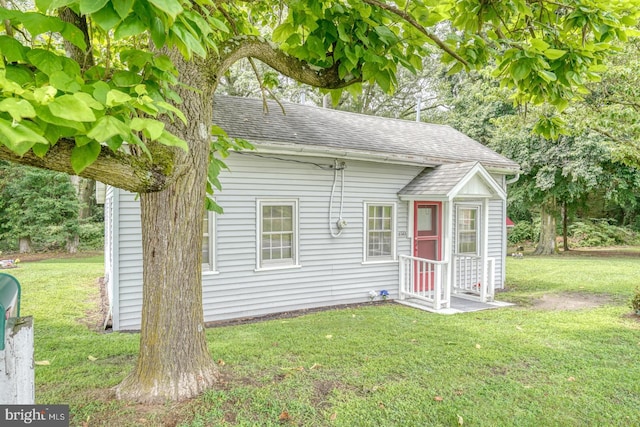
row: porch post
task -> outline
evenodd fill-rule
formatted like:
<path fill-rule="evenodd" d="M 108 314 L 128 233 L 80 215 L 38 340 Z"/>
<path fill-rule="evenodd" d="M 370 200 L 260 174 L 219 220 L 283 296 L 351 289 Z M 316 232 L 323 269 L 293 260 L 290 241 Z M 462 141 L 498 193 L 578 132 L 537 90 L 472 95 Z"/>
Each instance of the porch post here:
<path fill-rule="evenodd" d="M 402 255 L 399 255 L 399 291 L 399 299 L 404 301 L 405 297 L 405 282 L 406 278 L 405 267 L 405 263 L 407 259 Z"/>
<path fill-rule="evenodd" d="M 481 302 L 487 302 L 488 286 L 490 286 L 489 274 L 489 270 L 487 267 L 489 247 L 489 206 L 488 199 L 484 198 L 482 205 L 483 209 L 482 219 L 483 223 L 482 240 L 482 254 L 481 256 L 483 281 L 481 288 Z"/>
<path fill-rule="evenodd" d="M 440 310 L 441 306 L 441 296 L 443 289 L 442 277 L 441 270 L 441 264 L 435 264 L 434 267 L 435 267 L 434 276 L 435 277 L 434 284 L 432 284 L 434 288 L 434 310 Z"/>
<path fill-rule="evenodd" d="M 444 243 L 443 248 L 443 254 L 442 259 L 446 261 L 445 270 L 445 291 L 447 296 L 445 306 L 445 308 L 450 308 L 453 289 L 452 287 L 453 283 L 453 215 L 454 209 L 453 200 L 449 199 L 448 201 L 443 202 L 443 218 L 446 218 L 446 221 L 442 221 L 446 224 L 446 228 L 443 232 L 443 239 Z"/>

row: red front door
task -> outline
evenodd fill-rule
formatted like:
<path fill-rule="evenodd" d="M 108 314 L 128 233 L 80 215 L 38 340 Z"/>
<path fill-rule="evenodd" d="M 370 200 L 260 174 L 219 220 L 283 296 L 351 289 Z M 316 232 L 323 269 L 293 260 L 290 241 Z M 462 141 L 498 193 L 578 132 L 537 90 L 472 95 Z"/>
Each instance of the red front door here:
<path fill-rule="evenodd" d="M 420 258 L 437 261 L 442 260 L 441 235 L 441 218 L 442 202 L 415 202 L 414 219 L 414 256 Z M 435 276 L 432 264 L 422 263 L 418 263 L 416 267 L 414 290 L 417 292 L 432 290 Z"/>

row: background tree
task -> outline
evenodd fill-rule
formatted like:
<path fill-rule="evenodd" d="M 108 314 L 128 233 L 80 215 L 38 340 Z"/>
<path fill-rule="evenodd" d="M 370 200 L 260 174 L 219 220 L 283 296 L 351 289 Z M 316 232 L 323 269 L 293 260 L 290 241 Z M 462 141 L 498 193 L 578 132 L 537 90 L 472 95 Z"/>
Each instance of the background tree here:
<path fill-rule="evenodd" d="M 608 129 L 618 127 L 611 123 L 597 131 L 592 128 L 597 118 L 587 121 L 584 108 L 594 116 L 585 101 L 568 108 L 559 116 L 553 119 L 563 120 L 562 133 L 555 139 L 548 139 L 534 132 L 537 118 L 547 112 L 544 107 L 528 106 L 515 106 L 511 100 L 513 92 L 506 88 L 501 88 L 483 72 L 465 75 L 450 76 L 437 64 L 430 73 L 437 80 L 431 85 L 441 103 L 448 107 L 428 112 L 428 121 L 448 124 L 518 162 L 522 167 L 522 173 L 518 181 L 509 187 L 509 212 L 512 218 L 532 221 L 532 213 L 540 217 L 540 231 L 536 233 L 537 243 L 536 252 L 540 254 L 553 254 L 556 249 L 557 219 L 562 216 L 564 249 L 568 251 L 568 216 L 580 210 L 588 216 L 588 200 L 598 193 L 609 207 L 616 206 L 625 213 L 623 217 L 635 217 L 632 213 L 637 205 L 637 191 L 633 191 L 633 184 L 638 178 L 639 170 L 622 162 L 616 153 L 620 148 L 612 143 L 602 132 L 609 133 Z M 603 78 L 607 80 L 609 72 L 605 72 Z"/>
<path fill-rule="evenodd" d="M 56 245 L 64 244 L 78 234 L 79 226 L 78 216 L 79 204 L 72 186 L 67 175 L 50 171 L 0 162 L 0 238 L 3 242 L 4 249 L 11 250 L 18 246 L 20 253 L 31 252 L 33 241 L 41 249 Z"/>
<path fill-rule="evenodd" d="M 209 354 L 204 334 L 200 266 L 203 211 L 207 189 L 212 191 L 221 164 L 213 158 L 213 150 L 239 149 L 218 128 L 212 128 L 212 97 L 227 69 L 242 58 L 254 58 L 295 81 L 329 90 L 336 101 L 342 88 L 360 94 L 362 82 L 375 83 L 385 91 L 395 90 L 398 68 L 417 69 L 430 48 L 440 50 L 451 72 L 480 67 L 497 57 L 495 77 L 516 91 L 517 101 L 538 103 L 546 100 L 561 110 L 597 72 L 608 52 L 636 21 L 637 0 L 621 3 L 593 0 L 584 6 L 581 1 L 529 2 L 522 0 L 491 2 L 472 0 L 427 2 L 363 0 L 315 1 L 145 0 L 130 1 L 38 0 L 36 14 L 0 8 L 0 18 L 6 29 L 0 40 L 0 158 L 91 178 L 141 194 L 144 281 L 140 354 L 134 371 L 118 387 L 117 396 L 146 402 L 188 398 L 215 384 L 218 372 Z M 445 40 L 437 35 L 436 26 L 448 21 L 453 31 Z M 50 15 L 59 9 L 60 18 Z"/>
<path fill-rule="evenodd" d="M 80 223 L 86 223 L 92 216 L 92 212 L 95 205 L 95 194 L 96 184 L 95 180 L 87 179 L 74 175 L 69 177 L 71 183 L 74 187 L 79 204 L 78 219 Z M 80 235 L 77 233 L 69 239 L 67 245 L 67 251 L 70 253 L 76 253 L 80 242 Z"/>
<path fill-rule="evenodd" d="M 530 207 L 535 206 L 539 207 L 540 223 L 540 232 L 535 254 L 553 254 L 557 251 L 556 242 L 557 219 L 563 210 L 574 209 L 584 203 L 585 199 L 597 189 L 605 185 L 603 171 L 603 163 L 610 161 L 610 154 L 600 139 L 591 135 L 568 136 L 562 135 L 554 141 L 532 134 L 530 127 L 513 130 L 513 126 L 522 118 L 510 116 L 503 119 L 493 143 L 501 149 L 502 153 L 520 162 L 523 173 L 520 179 L 512 185 L 510 204 L 522 204 Z"/>
<path fill-rule="evenodd" d="M 574 126 L 600 134 L 602 138 L 611 148 L 615 161 L 640 169 L 640 76 L 637 71 L 640 66 L 640 40 L 632 39 L 623 45 L 622 52 L 607 59 L 606 63 L 607 69 L 601 75 L 601 80 L 588 85 L 589 93 L 584 97 L 584 101 L 571 108 Z"/>

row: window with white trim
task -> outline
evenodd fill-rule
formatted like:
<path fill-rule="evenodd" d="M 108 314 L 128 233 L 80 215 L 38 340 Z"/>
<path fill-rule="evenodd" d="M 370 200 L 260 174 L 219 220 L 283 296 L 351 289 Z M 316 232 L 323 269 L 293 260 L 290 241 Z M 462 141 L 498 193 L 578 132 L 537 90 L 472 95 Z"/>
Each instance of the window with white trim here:
<path fill-rule="evenodd" d="M 462 254 L 469 254 L 478 255 L 479 241 L 479 206 L 458 206 L 457 211 L 457 225 L 456 229 L 457 237 L 457 253 Z"/>
<path fill-rule="evenodd" d="M 257 268 L 262 269 L 294 266 L 298 265 L 298 233 L 297 229 L 298 215 L 298 200 L 279 200 L 275 201 L 265 200 L 258 200 L 258 257 Z"/>
<path fill-rule="evenodd" d="M 365 243 L 365 261 L 374 261 L 395 260 L 395 204 L 371 203 L 365 203 L 366 220 Z"/>
<path fill-rule="evenodd" d="M 203 231 L 202 248 L 202 269 L 205 271 L 215 271 L 215 213 L 211 211 L 205 211 Z"/>

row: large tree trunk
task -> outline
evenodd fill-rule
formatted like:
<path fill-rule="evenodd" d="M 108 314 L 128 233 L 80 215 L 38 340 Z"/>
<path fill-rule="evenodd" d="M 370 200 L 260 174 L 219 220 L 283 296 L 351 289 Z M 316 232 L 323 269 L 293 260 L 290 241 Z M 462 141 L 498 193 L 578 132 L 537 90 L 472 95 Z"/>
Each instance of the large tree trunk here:
<path fill-rule="evenodd" d="M 542 204 L 541 213 L 541 225 L 539 241 L 534 253 L 536 255 L 552 255 L 556 253 L 556 204 L 555 199 Z"/>
<path fill-rule="evenodd" d="M 563 229 L 562 228 L 563 238 L 563 250 L 566 252 L 570 250 L 569 248 L 568 241 L 568 211 L 567 202 L 565 201 L 562 206 L 562 221 L 563 221 L 562 225 Z"/>
<path fill-rule="evenodd" d="M 70 177 L 70 183 L 74 186 L 80 206 L 78 218 L 81 221 L 85 220 L 91 216 L 91 213 L 93 201 L 93 196 L 96 184 L 94 180 L 83 178 L 75 175 Z"/>
<path fill-rule="evenodd" d="M 28 253 L 32 252 L 32 248 L 31 239 L 28 235 L 27 237 L 20 237 L 19 240 L 19 253 Z"/>
<path fill-rule="evenodd" d="M 181 69 L 181 80 L 189 86 L 201 88 L 202 92 L 181 92 L 185 103 L 181 107 L 190 121 L 188 127 L 175 127 L 171 130 L 189 143 L 189 153 L 177 153 L 177 163 L 184 170 L 167 189 L 154 193 L 140 194 L 141 206 L 143 253 L 143 297 L 140 351 L 135 369 L 117 388 L 117 398 L 144 402 L 164 402 L 168 400 L 182 400 L 196 396 L 216 383 L 219 373 L 208 350 L 205 333 L 202 300 L 202 281 L 201 270 L 204 203 L 206 192 L 206 175 L 210 145 L 210 127 L 212 123 L 212 88 L 199 72 L 204 66 L 196 61 L 186 64 L 177 56 L 173 60 Z"/>
<path fill-rule="evenodd" d="M 79 204 L 78 219 L 80 224 L 84 223 L 91 215 L 93 201 L 93 195 L 95 191 L 95 180 L 87 179 L 74 175 L 70 177 L 70 182 L 74 187 Z M 80 241 L 78 233 L 77 232 L 72 235 L 68 236 L 67 241 L 66 248 L 69 253 L 77 253 Z"/>
<path fill-rule="evenodd" d="M 76 254 L 78 251 L 80 241 L 78 233 L 74 233 L 73 235 L 69 236 L 68 236 L 66 244 L 66 249 L 69 254 Z"/>

